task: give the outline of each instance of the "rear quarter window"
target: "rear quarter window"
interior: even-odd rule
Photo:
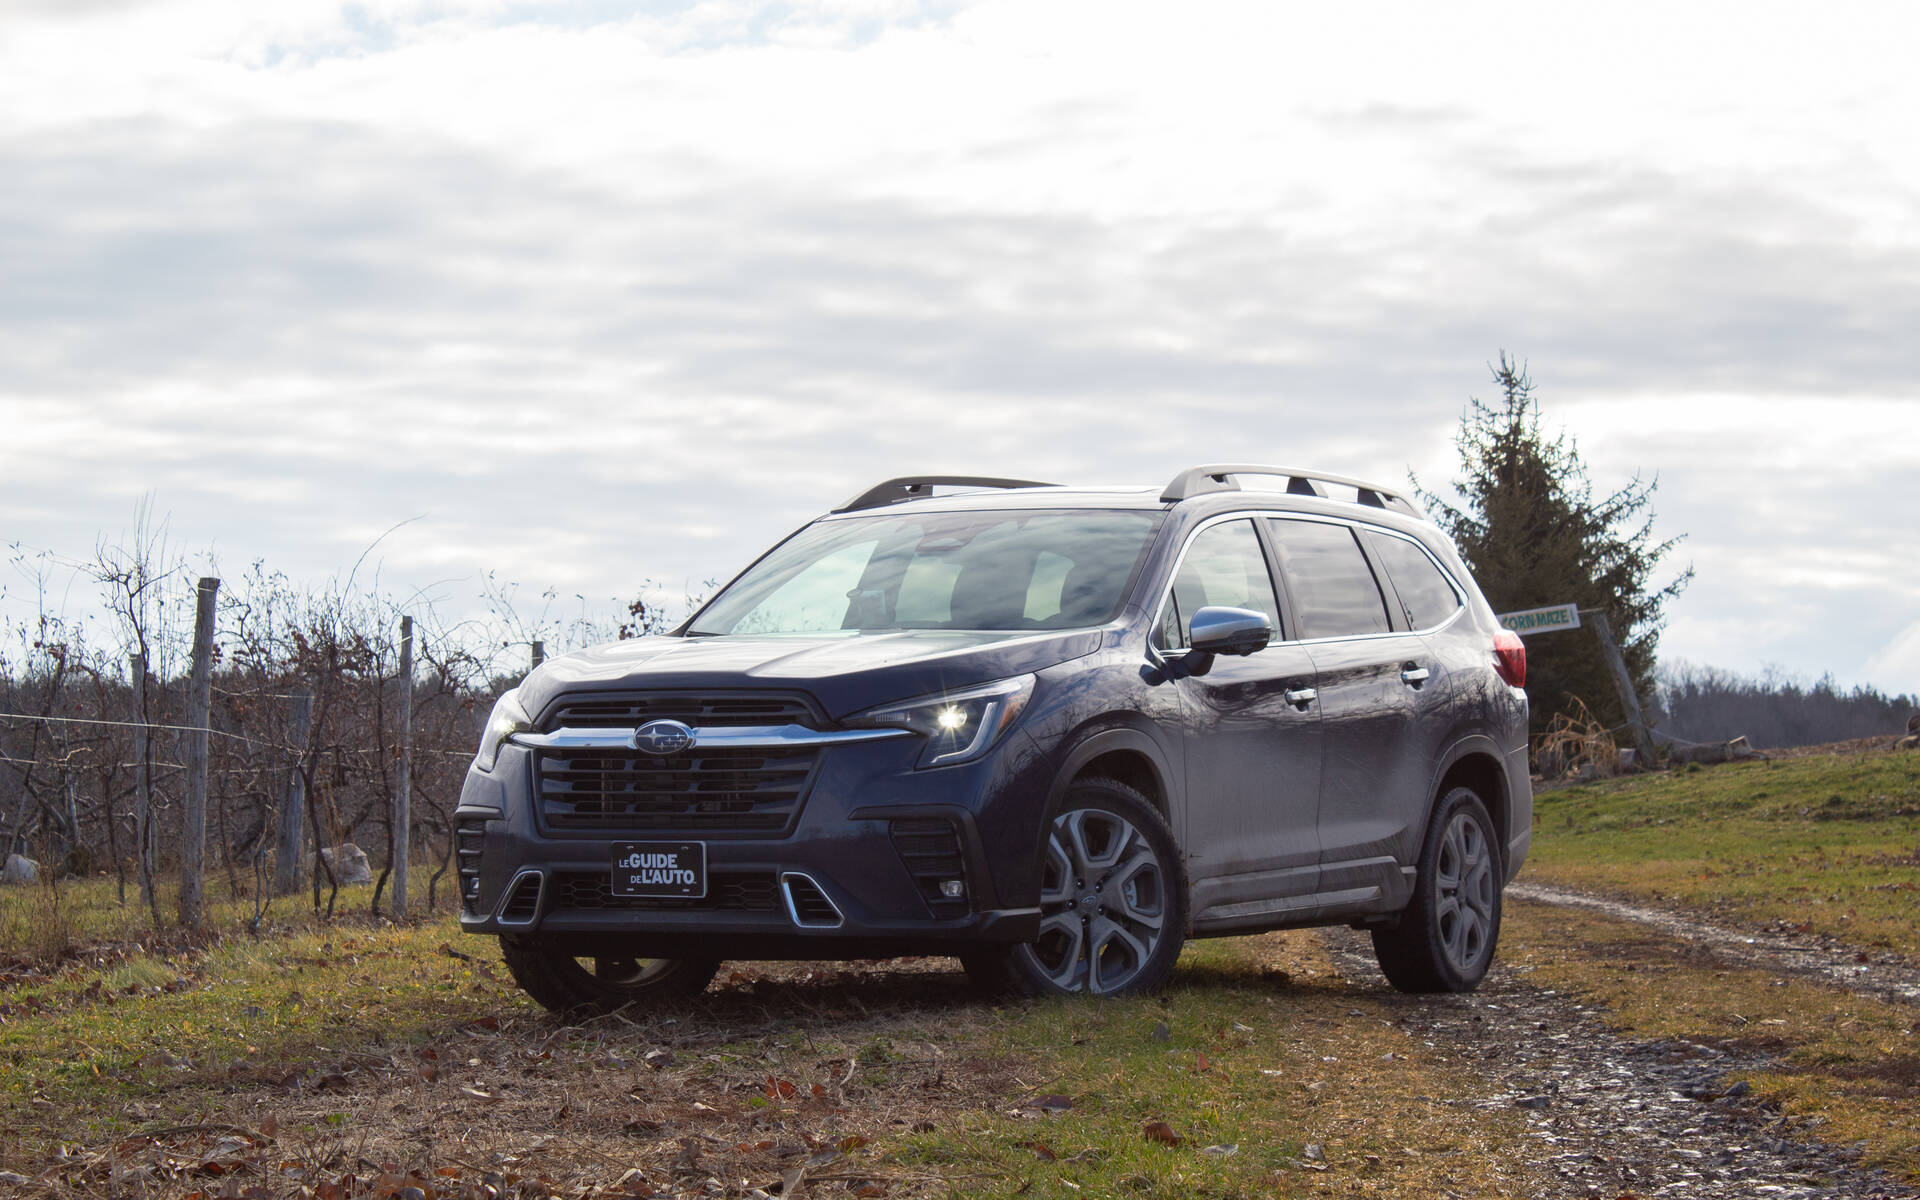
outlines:
[[[1462,606],[1461,598],[1450,580],[1424,551],[1405,539],[1369,529],[1366,536],[1376,556],[1382,563],[1405,614],[1409,629],[1429,629],[1444,623]]]

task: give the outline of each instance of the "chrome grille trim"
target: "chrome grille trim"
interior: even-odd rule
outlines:
[[[911,730],[892,728],[821,731],[795,724],[778,726],[694,727],[692,748],[723,749],[777,748],[826,745],[879,740],[911,735]],[[516,745],[544,749],[635,749],[632,729],[563,728],[546,733],[522,732],[510,736],[509,740]]]

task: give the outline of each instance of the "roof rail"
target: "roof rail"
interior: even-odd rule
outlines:
[[[881,507],[910,500],[930,498],[934,486],[954,486],[1004,489],[1059,486],[1048,482],[1003,478],[964,476],[917,476],[890,479],[871,488],[830,511],[841,513]]]
[[[1398,511],[1417,518],[1424,515],[1400,491],[1365,481],[1324,472],[1276,466],[1245,464],[1210,464],[1188,468],[1171,481],[1161,496],[1162,502],[1170,503],[1212,492],[1241,490],[1235,476],[1248,475],[1279,477],[1287,479],[1285,491],[1291,494],[1327,497],[1321,483],[1331,483],[1355,488],[1355,502],[1362,505]]]

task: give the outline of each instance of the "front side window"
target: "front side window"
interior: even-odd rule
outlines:
[[[1203,606],[1227,606],[1266,613],[1277,635],[1281,627],[1273,583],[1264,553],[1251,519],[1227,521],[1208,527],[1194,538],[1183,559],[1163,613],[1157,639],[1163,649],[1186,649],[1190,644],[1190,626],[1194,614]]]
[[[976,630],[1040,630],[1090,627],[1111,620],[1162,521],[1161,514],[1123,511],[1014,510],[883,515],[822,520],[806,528],[775,549],[715,598],[688,627],[691,635],[888,631],[911,629]]]
[[[1350,527],[1314,521],[1270,519],[1269,526],[1280,548],[1282,566],[1297,612],[1298,637],[1305,639],[1352,636],[1388,632],[1391,627],[1382,591]]]

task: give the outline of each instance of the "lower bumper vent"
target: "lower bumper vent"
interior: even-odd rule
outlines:
[[[497,918],[500,924],[530,924],[538,914],[544,875],[536,871],[527,871],[516,876],[510,886]]]
[[[790,915],[798,926],[814,928],[834,928],[840,926],[845,918],[810,876],[798,873],[786,873],[781,880]]]
[[[716,871],[708,880],[708,895],[699,899],[683,899],[616,896],[612,894],[609,873],[566,873],[556,874],[553,895],[554,909],[579,911],[684,909],[727,911],[773,912],[782,908],[772,872],[730,874]]]
[[[950,821],[934,818],[894,820],[890,824],[890,832],[895,850],[914,879],[922,897],[934,915],[941,918],[964,916],[970,911],[964,856],[958,832]]]
[[[485,820],[481,818],[462,818],[457,821],[455,833],[457,876],[461,905],[466,912],[472,915],[479,915],[480,881],[480,867],[485,837]]]

